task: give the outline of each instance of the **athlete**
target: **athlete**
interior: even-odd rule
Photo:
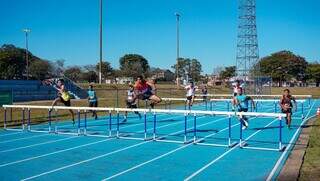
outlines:
[[[127,97],[126,102],[127,108],[133,108],[133,109],[137,108],[137,100],[133,98],[135,98],[134,86],[131,84],[129,84],[129,90],[127,92]],[[128,114],[126,110],[123,122],[126,122],[127,120],[127,114]],[[135,111],[134,113],[138,115],[141,120],[142,115],[141,117],[141,114],[139,112]]]
[[[52,106],[53,107],[59,102],[63,104],[68,107],[72,106],[71,105],[71,97],[68,91],[65,87],[64,81],[63,79],[59,79],[57,83],[57,85],[53,85],[58,92],[58,97],[53,101]],[[70,108],[69,111],[72,117],[73,124],[75,124],[74,117],[74,113]]]
[[[88,96],[89,107],[98,107],[98,99],[96,93],[96,92],[93,87],[93,84],[90,84],[89,87],[88,92],[87,90]],[[95,117],[95,119],[99,119],[98,118],[96,111],[92,110],[91,113],[92,111],[92,117]]]
[[[153,109],[155,105],[161,102],[161,98],[157,96],[153,90],[155,90],[155,83],[149,82],[146,81],[143,77],[144,76],[138,76],[135,85],[134,84],[135,95],[134,102],[136,99],[145,100],[150,100],[150,107]]]
[[[291,123],[292,117],[291,119],[292,114],[292,110],[293,106],[292,102],[294,102],[295,106],[295,111],[297,111],[297,104],[295,98],[290,94],[290,90],[288,89],[284,89],[282,97],[280,99],[280,105],[282,113],[285,113],[287,115],[286,119],[286,123],[289,129],[290,129]]]
[[[203,101],[206,101],[207,100],[207,96],[208,92],[207,87],[205,84],[202,88],[201,92],[202,92]]]
[[[197,88],[194,84],[194,82],[190,82],[189,85],[188,84],[185,88],[187,92],[186,94],[187,102],[189,110],[190,110],[193,104],[195,97],[195,93],[197,89]]]
[[[237,95],[234,97],[232,102],[238,112],[248,112],[248,107],[250,99],[252,104],[253,109],[255,109],[255,105],[254,101],[251,97],[244,94],[243,95],[243,91],[241,87],[240,86],[237,90]],[[240,116],[240,121],[243,126],[243,129],[246,129],[248,126],[248,118],[245,116]]]

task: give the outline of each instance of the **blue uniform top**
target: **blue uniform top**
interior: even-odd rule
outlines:
[[[239,106],[238,104],[239,108],[245,109],[248,109],[249,99],[247,95],[241,94],[243,95],[237,95],[236,98],[238,100]]]
[[[97,100],[96,92],[93,90],[88,90],[88,93],[87,91],[89,98],[89,102],[96,102]]]

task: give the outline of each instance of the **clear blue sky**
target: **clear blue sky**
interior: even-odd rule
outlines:
[[[113,67],[118,68],[118,59],[126,53],[137,53],[145,56],[153,67],[169,68],[174,64],[176,55],[175,17],[174,12],[181,12],[181,57],[196,58],[202,63],[204,73],[211,73],[214,67],[235,65],[237,26],[237,0],[104,0],[104,53],[103,58],[111,63]],[[24,47],[24,35],[21,30],[26,27],[31,29],[30,40],[30,51],[42,58],[50,60],[65,59],[68,66],[75,65],[95,64],[99,59],[99,0],[0,0],[0,44],[13,44],[19,47]],[[320,0],[315,0],[257,0],[257,17],[260,57],[266,56],[273,52],[286,49],[305,57],[309,61],[320,60]]]

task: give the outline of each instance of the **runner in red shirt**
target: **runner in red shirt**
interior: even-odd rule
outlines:
[[[161,102],[161,98],[156,95],[154,90],[155,88],[155,86],[154,81],[150,82],[148,82],[142,77],[144,76],[139,76],[138,75],[137,80],[134,86],[135,91],[135,95],[136,95],[135,99],[146,100],[150,100],[151,102],[150,104],[151,108],[154,108],[154,104],[155,105]]]

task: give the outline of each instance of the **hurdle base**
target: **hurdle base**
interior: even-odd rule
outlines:
[[[221,144],[207,143],[206,143],[197,142],[193,144],[198,145],[209,146],[220,147],[229,147],[229,145]]]
[[[230,148],[232,148],[238,144],[237,142],[234,142],[230,144],[227,146]]]
[[[241,142],[239,142],[239,147],[242,148],[246,147],[248,144],[247,142],[243,141]]]

